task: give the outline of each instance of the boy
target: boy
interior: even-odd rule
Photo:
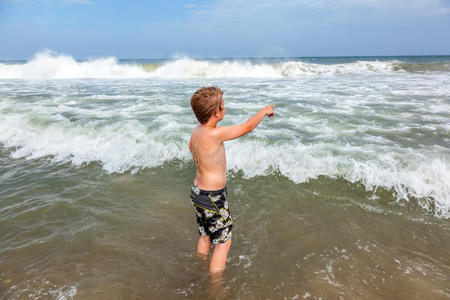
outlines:
[[[210,263],[210,272],[214,273],[225,269],[228,252],[231,245],[231,232],[233,225],[232,219],[228,208],[226,182],[226,156],[223,142],[237,138],[250,132],[258,125],[265,116],[274,117],[273,105],[266,106],[244,123],[233,126],[216,126],[222,120],[226,112],[223,99],[223,92],[217,87],[203,87],[195,92],[191,98],[191,106],[195,115],[200,123],[194,130],[191,136],[189,147],[194,159],[197,168],[196,177],[191,189],[190,198],[196,210],[198,228],[200,236],[197,247],[197,253],[201,256],[208,255],[212,242],[215,246]]]

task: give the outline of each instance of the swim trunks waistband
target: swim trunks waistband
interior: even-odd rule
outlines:
[[[198,188],[194,183],[192,186],[192,191],[194,191],[196,195],[214,196],[221,195],[227,188],[225,187],[221,189],[217,190],[205,190]]]

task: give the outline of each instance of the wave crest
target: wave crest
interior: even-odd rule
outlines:
[[[446,179],[450,177],[448,160],[438,155],[413,151],[401,153],[394,149],[377,148],[373,144],[369,150],[363,146],[337,145],[322,143],[308,145],[299,143],[293,144],[269,145],[263,147],[254,141],[231,141],[227,146],[227,170],[232,171],[242,171],[245,177],[263,176],[279,172],[296,183],[307,182],[320,176],[335,178],[341,177],[351,182],[361,182],[367,190],[375,190],[380,187],[389,190],[393,190],[393,196],[399,200],[403,199],[408,200],[411,196],[423,200],[419,204],[436,215],[445,218],[450,218],[450,188]],[[76,166],[98,161],[106,172],[136,172],[142,169],[160,166],[172,160],[191,161],[191,156],[187,148],[189,134],[167,137],[173,128],[182,129],[175,120],[166,124],[170,129],[162,127],[149,131],[148,127],[135,120],[125,120],[110,124],[90,123],[76,125],[67,120],[44,122],[35,122],[33,115],[12,116],[7,114],[0,122],[0,144],[11,149],[11,157],[31,159],[49,157],[54,162],[69,162]]]
[[[34,58],[24,64],[0,64],[0,79],[63,79],[86,78],[134,78],[145,77],[149,74],[139,66],[135,65],[123,65],[119,64],[116,58],[112,57],[103,58],[79,62],[69,55],[58,55],[53,52],[46,50],[35,55]]]
[[[300,78],[304,76],[318,75],[325,76],[336,76],[348,74],[392,74],[397,72],[415,73],[438,72],[450,72],[450,63],[446,62],[438,63],[409,63],[397,61],[359,61],[335,64],[318,64],[293,60],[279,63],[257,63],[239,60],[227,60],[219,62],[207,60],[198,60],[187,58],[182,58],[162,63],[143,64],[131,63],[119,63],[115,57],[109,57],[77,62],[72,56],[60,54],[47,50],[36,54],[29,62],[18,64],[10,64],[0,63],[0,79],[70,79],[89,78],[122,79],[135,78]]]

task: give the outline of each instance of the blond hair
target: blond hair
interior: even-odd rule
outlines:
[[[192,96],[190,101],[192,109],[198,121],[202,124],[206,123],[210,118],[217,110],[221,111],[222,107],[221,106],[223,99],[223,93],[220,88],[216,87],[203,87],[196,91]]]

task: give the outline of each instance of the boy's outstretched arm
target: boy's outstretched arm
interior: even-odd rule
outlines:
[[[222,141],[232,140],[248,133],[254,130],[265,116],[273,117],[274,113],[273,109],[274,105],[268,105],[262,109],[256,114],[250,118],[244,123],[238,125],[230,126],[222,126],[218,127],[215,133],[218,139]]]

